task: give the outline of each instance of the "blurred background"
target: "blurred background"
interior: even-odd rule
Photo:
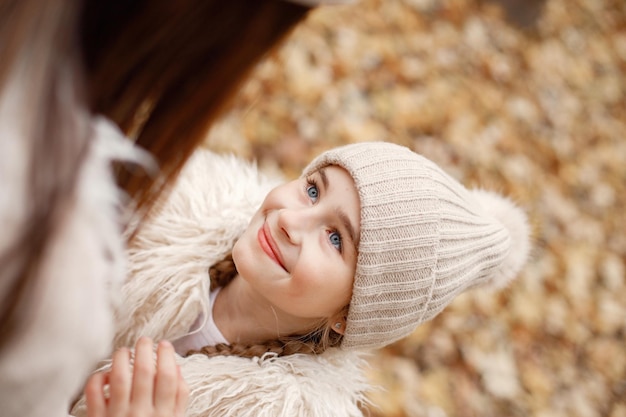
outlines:
[[[354,5],[319,8],[279,49],[258,67],[237,98],[233,109],[206,139],[212,149],[236,153],[259,161],[260,167],[294,178],[317,153],[340,144],[381,139],[405,145],[430,158],[467,186],[489,188],[509,195],[528,211],[534,234],[534,250],[527,268],[506,291],[495,294],[476,291],[459,297],[434,320],[418,328],[412,336],[372,355],[370,378],[383,389],[372,393],[367,413],[373,417],[440,417],[447,416],[626,417],[626,14],[626,0],[362,0]]]

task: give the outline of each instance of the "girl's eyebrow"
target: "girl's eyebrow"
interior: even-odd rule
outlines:
[[[325,171],[325,167],[319,169],[318,172],[321,178],[323,185],[325,189],[328,189],[328,185],[329,185],[327,176]]]
[[[358,238],[357,240],[355,229],[348,215],[339,207],[336,208],[336,215],[337,215],[347,231],[350,239],[355,247],[359,246],[358,245]],[[329,182],[325,171],[325,167],[318,170],[324,189],[328,190],[329,186]]]
[[[355,247],[355,249],[358,245],[358,242],[356,236],[355,230],[348,216],[339,206],[336,210],[336,213],[340,220],[343,224],[348,233],[350,239]]]

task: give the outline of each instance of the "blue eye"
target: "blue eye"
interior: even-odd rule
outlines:
[[[341,252],[342,250],[342,240],[341,236],[338,232],[334,231],[333,231],[329,233],[329,239],[331,243],[335,248]]]
[[[309,185],[306,190],[309,197],[310,198],[315,202],[318,199],[319,195],[319,191],[316,185],[314,184],[309,184]]]

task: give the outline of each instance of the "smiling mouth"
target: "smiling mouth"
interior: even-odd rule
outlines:
[[[267,223],[263,223],[265,224],[259,229],[257,236],[260,245],[263,250],[266,254],[286,271],[287,270],[281,260],[279,252],[273,239],[267,227]]]

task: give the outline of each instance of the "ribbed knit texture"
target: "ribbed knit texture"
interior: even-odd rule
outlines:
[[[327,165],[337,165],[346,169],[352,176],[359,194],[361,207],[360,239],[354,285],[342,347],[347,348],[379,348],[410,334],[420,324],[434,317],[458,295],[469,288],[485,284],[501,286],[500,280],[508,280],[518,273],[528,254],[528,230],[523,212],[496,194],[469,191],[432,162],[402,146],[381,142],[367,142],[333,149],[319,156],[304,171],[304,176]],[[502,200],[505,207],[504,214],[513,216],[513,222],[522,233],[516,233],[517,245],[523,253],[511,257],[512,239],[510,231],[480,203],[489,199]],[[489,198],[483,199],[481,193],[485,193]]]

